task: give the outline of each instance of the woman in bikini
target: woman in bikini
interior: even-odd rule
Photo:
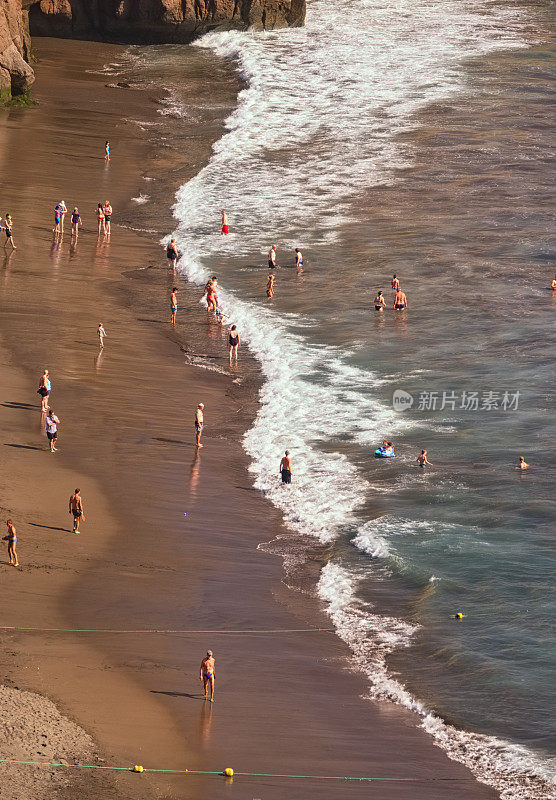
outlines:
[[[267,297],[272,298],[274,293],[274,286],[275,276],[271,274],[269,276],[268,274],[268,279],[267,283],[266,290]]]
[[[98,231],[98,235],[100,238],[101,232],[104,232],[105,226],[105,217],[103,205],[100,203],[98,203],[97,210]]]
[[[384,299],[382,291],[378,291],[377,295],[374,300],[375,309],[376,311],[380,311],[386,306],[385,299]]]

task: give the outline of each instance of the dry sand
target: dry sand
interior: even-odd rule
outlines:
[[[150,154],[146,143],[123,118],[154,113],[144,93],[106,89],[102,77],[84,71],[88,65],[114,59],[119,49],[91,43],[41,42],[36,91],[41,107],[1,116],[3,202],[13,214],[18,251],[4,261],[0,273],[1,318],[0,397],[2,507],[18,526],[20,569],[5,566],[0,593],[4,625],[117,629],[288,629],[330,625],[311,596],[289,591],[282,582],[282,561],[256,548],[284,533],[278,513],[252,488],[240,439],[255,409],[227,375],[224,331],[209,321],[198,303],[199,290],[182,282],[177,330],[168,325],[170,276],[160,247],[117,225],[123,201],[135,195]],[[86,794],[80,775],[61,797],[168,798],[357,798],[455,800],[497,797],[495,792],[476,783],[469,771],[446,758],[404,709],[362,700],[365,680],[347,670],[349,652],[332,633],[255,635],[64,634],[3,633],[2,680],[47,697],[90,736],[107,764],[215,771],[228,766],[243,772],[330,775],[416,777],[424,782],[370,784],[240,777],[230,783],[217,776],[111,773],[88,773]],[[58,454],[49,454],[41,425],[36,383],[46,365],[54,381],[51,404],[61,419]],[[51,249],[51,210],[59,199],[79,206],[86,224],[73,251],[67,233],[60,248]],[[198,678],[199,661],[209,646],[217,657],[217,692],[213,709],[202,700]],[[91,216],[98,200],[108,197],[115,209],[112,242],[98,245]],[[87,518],[78,537],[72,534],[66,502],[76,485],[81,488]],[[197,455],[192,445],[194,407],[201,400],[206,406],[205,448]],[[203,139],[197,130],[194,164],[201,163],[218,128],[212,125]],[[257,380],[247,353],[241,353],[249,384],[256,392]],[[111,166],[105,168],[101,149],[108,134],[113,142]],[[99,358],[96,327],[102,320],[109,336]],[[203,364],[220,369],[221,373],[187,365],[184,350]],[[9,759],[14,749],[2,736],[0,755]],[[222,88],[224,106],[236,89],[231,82]]]

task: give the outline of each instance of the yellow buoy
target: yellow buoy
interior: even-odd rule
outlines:
[[[461,613],[463,612],[458,612],[455,614],[455,618],[461,620],[465,618],[465,614]]]
[[[144,769],[142,765],[134,765],[133,770],[133,771],[137,773],[141,773],[145,770]]]
[[[224,775],[226,775],[228,777],[232,777],[234,774],[234,770],[231,768],[226,768],[224,771]]]

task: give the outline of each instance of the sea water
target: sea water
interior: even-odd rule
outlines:
[[[554,683],[551,644],[554,563],[553,464],[550,458],[552,271],[549,92],[548,13],[547,5],[464,1],[309,0],[306,28],[262,33],[212,33],[197,42],[200,50],[233,61],[244,85],[207,166],[177,192],[174,234],[183,253],[178,269],[199,286],[213,273],[219,277],[221,305],[260,364],[264,380],[256,422],[244,438],[254,482],[282,512],[293,539],[321,541],[330,555],[315,587],[338,632],[352,648],[354,666],[368,675],[369,696],[407,705],[439,745],[509,800],[550,797],[554,785],[553,738]],[[278,247],[275,298],[266,298],[267,252],[272,243]],[[293,485],[284,488],[277,480],[278,461],[286,448],[293,457]],[[410,303],[408,311],[393,311],[390,279],[396,272]],[[396,443],[396,459],[374,459],[374,451],[384,437]],[[170,94],[161,112],[180,117],[179,92]],[[435,466],[421,471],[415,462],[422,447]],[[220,236],[220,209],[227,208],[231,234]],[[375,313],[373,297],[382,288],[389,308]],[[294,269],[295,246],[304,252],[304,270]],[[515,468],[520,454],[532,465],[524,475]]]

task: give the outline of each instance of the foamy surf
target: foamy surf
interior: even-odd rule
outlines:
[[[340,239],[342,225],[352,217],[354,196],[372,186],[397,181],[397,170],[410,162],[411,154],[397,136],[413,127],[415,114],[430,103],[451,97],[467,88],[462,60],[498,49],[524,47],[524,10],[513,8],[472,2],[420,3],[418,9],[404,0],[386,3],[368,0],[310,1],[306,28],[280,32],[207,34],[198,44],[235,61],[246,85],[207,166],[178,192],[175,212],[179,227],[174,234],[184,254],[178,269],[201,286],[210,275],[213,258],[240,257],[253,264],[274,240],[291,249],[300,242],[315,252]],[[264,379],[257,419],[244,440],[256,486],[280,509],[289,528],[325,543],[347,534],[359,549],[380,560],[395,557],[395,531],[400,521],[381,527],[373,520],[361,522],[362,509],[375,487],[337,445],[338,436],[346,434],[361,446],[369,446],[413,423],[375,400],[379,379],[368,370],[355,368],[343,352],[313,342],[307,319],[295,319],[239,297],[229,286],[220,291],[221,304],[260,363]],[[443,723],[388,674],[386,658],[393,650],[410,645],[415,628],[398,619],[377,614],[357,598],[358,578],[333,561],[323,569],[318,589],[340,634],[354,651],[356,664],[369,676],[372,697],[391,700],[414,710],[427,730],[451,757],[468,765],[480,780],[497,787],[505,800],[548,797],[546,767],[529,751],[496,738],[465,733]],[[278,484],[278,459],[287,447],[294,455],[295,482],[286,489]],[[221,238],[214,224],[224,206],[232,217],[232,235]]]

